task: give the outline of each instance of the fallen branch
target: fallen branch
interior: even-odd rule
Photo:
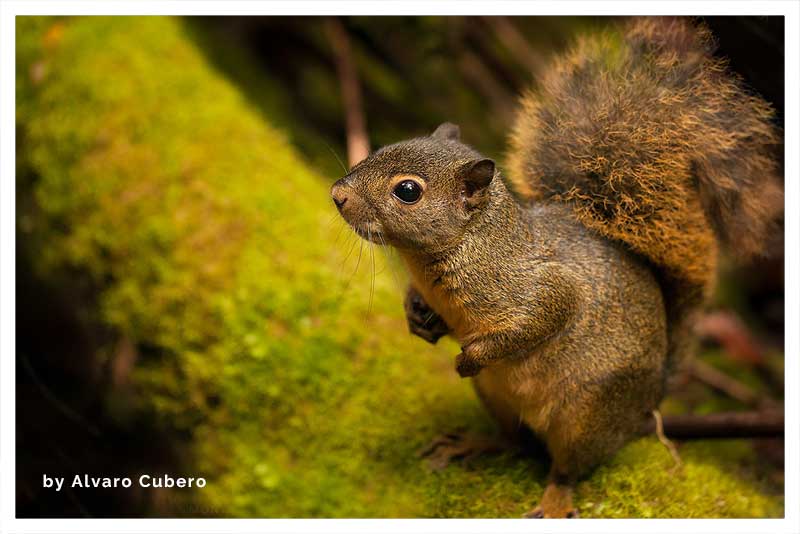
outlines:
[[[695,360],[687,370],[693,378],[702,382],[713,389],[744,404],[754,407],[773,408],[777,406],[777,402],[770,398],[759,394],[751,388],[708,364],[699,360]]]
[[[735,313],[728,311],[719,311],[709,313],[700,318],[695,326],[695,330],[700,336],[712,339],[721,345],[724,350],[732,359],[752,365],[763,365],[765,360],[764,352],[742,320]]]
[[[782,438],[784,434],[784,417],[782,411],[769,411],[739,412],[727,412],[702,415],[675,415],[663,417],[663,432],[668,438],[685,440],[694,439],[753,438]],[[650,420],[646,427],[646,433],[654,433],[656,429],[656,420]]]
[[[773,391],[778,393],[783,391],[783,380],[777,376],[767,363],[764,349],[743,321],[733,311],[718,311],[707,314],[700,319],[695,326],[695,331],[702,337],[713,340],[721,346],[726,354],[733,360],[746,364],[752,367],[764,383]]]

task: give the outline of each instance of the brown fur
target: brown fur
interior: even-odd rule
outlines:
[[[525,97],[512,134],[509,160],[510,180],[520,194],[531,201],[550,199],[570,204],[579,220],[589,228],[624,244],[656,265],[665,288],[672,328],[681,339],[686,316],[710,294],[715,280],[719,242],[729,246],[735,254],[746,257],[761,253],[782,209],[782,185],[774,153],[781,140],[771,121],[774,111],[764,100],[748,92],[739,78],[727,70],[725,60],[713,57],[714,42],[707,29],[681,18],[634,18],[622,29],[581,38],[570,52],[558,58],[536,88]],[[681,352],[688,340],[673,338],[674,352]]]
[[[512,153],[513,182],[529,202],[518,203],[490,161],[460,141],[457,127],[446,123],[430,136],[408,140],[377,150],[333,186],[332,195],[342,215],[362,237],[397,248],[409,268],[411,282],[405,304],[410,331],[432,343],[448,333],[462,345],[455,366],[461,376],[471,376],[482,401],[509,435],[524,424],[545,443],[552,459],[550,482],[533,516],[562,517],[572,514],[571,489],[574,482],[638,434],[662,398],[670,358],[690,351],[692,318],[713,285],[718,241],[735,241],[742,252],[753,253],[779,208],[780,186],[767,148],[779,139],[769,125],[770,107],[742,90],[741,83],[710,56],[710,40],[704,29],[695,30],[683,20],[638,20],[623,33],[584,39],[546,75],[539,93],[527,96],[515,132]],[[414,180],[422,193],[416,201],[404,202],[392,192],[399,182]]]

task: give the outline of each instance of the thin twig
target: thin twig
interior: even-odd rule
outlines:
[[[655,420],[655,432],[659,440],[667,449],[670,453],[675,463],[676,471],[682,468],[683,464],[679,454],[673,442],[668,439],[664,433],[663,422],[662,417],[659,410],[653,410],[652,413]]]

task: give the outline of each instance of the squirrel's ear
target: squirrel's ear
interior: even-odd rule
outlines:
[[[430,137],[445,140],[453,140],[458,141],[460,138],[460,130],[458,126],[452,123],[446,122],[437,127],[437,128]]]
[[[495,163],[490,159],[477,159],[468,162],[461,167],[460,174],[464,184],[464,190],[465,200],[468,208],[472,208],[479,207],[488,199],[487,188],[490,184],[495,174]]]

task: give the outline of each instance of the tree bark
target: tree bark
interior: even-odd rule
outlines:
[[[325,23],[326,29],[333,53],[340,84],[342,99],[345,115],[345,121],[348,157],[348,162],[351,167],[366,158],[370,151],[362,94],[349,36],[341,21],[337,18],[326,18]]]

